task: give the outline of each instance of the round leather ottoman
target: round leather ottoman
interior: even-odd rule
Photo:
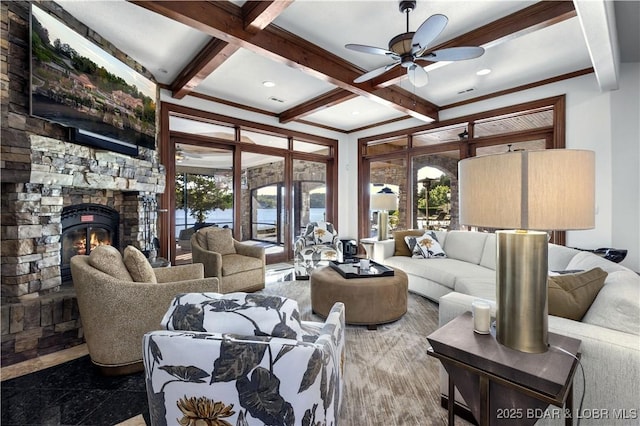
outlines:
[[[407,304],[408,286],[407,275],[399,269],[395,269],[394,276],[382,277],[346,279],[331,267],[322,267],[314,270],[310,277],[310,290],[312,310],[316,314],[326,317],[334,303],[342,301],[345,305],[345,319],[347,324],[367,325],[369,329],[376,329],[377,325],[394,321],[402,317],[407,312]]]

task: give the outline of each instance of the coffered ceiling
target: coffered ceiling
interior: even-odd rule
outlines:
[[[433,47],[483,46],[486,53],[479,58],[456,62],[425,63],[430,82],[418,89],[409,82],[402,67],[397,67],[367,82],[356,84],[352,81],[365,72],[390,63],[389,58],[347,50],[345,44],[354,43],[386,48],[390,39],[406,30],[406,19],[395,0],[287,1],[80,1],[62,0],[57,2],[72,15],[144,66],[177,99],[194,96],[264,113],[278,118],[281,123],[296,121],[345,132],[412,117],[428,123],[438,119],[438,110],[463,102],[556,79],[594,72],[603,90],[614,89],[617,83],[618,39],[622,38],[622,60],[637,61],[638,2],[616,2],[615,6],[602,1],[575,2],[565,1],[417,1],[417,6],[409,15],[409,29],[414,32],[431,14],[444,14],[450,19],[445,29],[433,42]],[[480,69],[491,69],[488,75],[476,75]],[[614,15],[623,9],[624,18],[615,20]],[[263,83],[268,81],[275,85],[267,88]],[[635,44],[626,39],[635,36]]]

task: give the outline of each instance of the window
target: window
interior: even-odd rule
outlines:
[[[419,228],[438,229],[459,229],[457,163],[461,158],[524,149],[564,148],[564,97],[560,96],[503,108],[396,132],[363,138],[359,142],[361,156],[360,161],[362,173],[360,183],[361,203],[366,204],[375,185],[395,186],[399,196],[399,210],[392,213],[391,229]],[[375,213],[363,208],[359,217],[359,234],[361,238],[376,235]],[[557,233],[553,239],[562,245],[563,235]]]

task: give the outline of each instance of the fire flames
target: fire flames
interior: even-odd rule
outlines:
[[[103,245],[111,245],[111,239],[108,231],[100,229],[95,230],[90,230],[89,243],[89,252],[94,249],[98,246]],[[87,241],[83,232],[83,234],[77,237],[72,243],[72,247],[74,248],[75,254],[82,255],[88,254],[87,249]]]

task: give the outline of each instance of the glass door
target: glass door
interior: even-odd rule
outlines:
[[[264,247],[268,263],[272,263],[286,261],[289,248],[287,241],[288,229],[287,205],[285,174],[285,156],[272,155],[242,150],[241,155],[241,195],[239,199],[240,223],[240,232],[236,234],[236,238],[246,243],[258,245]]]
[[[292,185],[293,193],[292,213],[293,223],[293,239],[297,238],[305,229],[309,222],[328,221],[327,214],[327,166],[326,162],[321,162],[297,159],[293,159],[293,181]]]
[[[190,239],[194,232],[203,227],[211,226],[234,229],[233,188],[233,150],[228,148],[206,147],[177,142],[176,147],[175,172],[175,215],[174,234],[176,243],[175,248],[175,264],[191,263],[191,246]]]

